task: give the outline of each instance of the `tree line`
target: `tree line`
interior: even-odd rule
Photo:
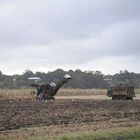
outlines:
[[[82,71],[78,69],[74,71],[73,70],[65,71],[61,69],[57,69],[57,70],[50,72],[44,73],[46,72],[35,72],[35,73],[30,70],[26,70],[23,74],[19,75],[20,74],[8,75],[3,74],[0,70],[0,89],[17,89],[30,88],[30,85],[34,82],[36,81],[32,80],[29,80],[29,77],[39,77],[42,79],[39,81],[38,82],[43,84],[53,82],[57,83],[60,79],[62,79],[65,74],[69,74],[72,78],[72,80],[68,82],[70,83],[64,85],[65,88],[79,88],[83,89],[100,88],[108,88],[111,86],[121,83],[128,83],[133,85],[137,88],[140,88],[140,73],[136,73],[127,71],[128,70],[120,71],[120,72],[113,75],[105,75],[101,73],[103,72],[97,71]]]

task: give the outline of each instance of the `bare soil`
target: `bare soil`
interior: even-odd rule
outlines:
[[[13,130],[21,128],[36,127],[49,126],[47,127],[53,126],[57,126],[61,125],[66,126],[74,126],[77,124],[94,124],[99,125],[104,124],[105,121],[107,125],[111,125],[109,126],[115,127],[115,125],[119,124],[123,125],[124,124],[130,127],[140,124],[140,102],[139,100],[129,101],[121,101],[103,100],[83,99],[85,100],[75,99],[57,99],[53,101],[46,101],[48,102],[42,101],[8,101],[10,100],[4,101],[0,101],[0,133],[3,131],[9,130]]]

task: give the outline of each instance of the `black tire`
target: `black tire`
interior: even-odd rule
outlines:
[[[124,96],[123,95],[122,100],[126,100],[128,99]]]
[[[112,100],[117,100],[119,99],[115,96],[112,96]]]
[[[133,97],[128,97],[125,99],[129,100],[133,100]]]

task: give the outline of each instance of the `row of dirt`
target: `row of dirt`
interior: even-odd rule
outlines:
[[[66,125],[83,124],[97,124],[103,122],[109,122],[109,124],[113,123],[126,123],[131,124],[130,122],[140,123],[140,102],[139,100],[129,101],[123,101],[101,100],[90,100],[92,99],[82,100],[60,99],[58,100],[50,101],[44,102],[46,101],[1,101],[0,104],[0,131],[10,130],[29,127],[42,126]]]

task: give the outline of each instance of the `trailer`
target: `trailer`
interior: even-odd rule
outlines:
[[[107,96],[110,97],[112,97],[112,100],[133,100],[133,97],[137,96],[135,95],[134,86],[132,85],[124,84],[120,84],[113,87],[109,87],[111,88],[107,91]]]

